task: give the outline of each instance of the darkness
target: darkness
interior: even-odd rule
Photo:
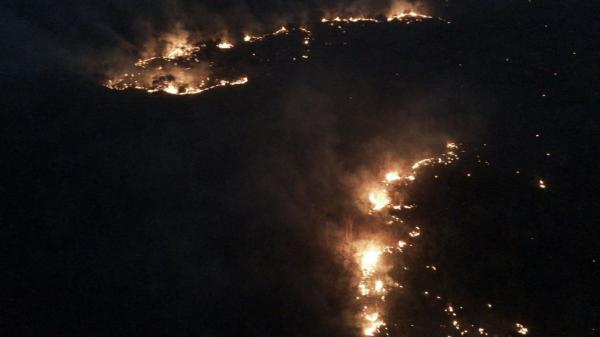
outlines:
[[[390,294],[387,316],[389,336],[449,336],[443,309],[450,302],[463,306],[464,321],[485,325],[491,336],[519,336],[512,327],[519,321],[529,328],[529,336],[600,336],[600,200],[600,8],[592,1],[476,1],[427,3],[429,9],[452,24],[434,20],[410,24],[350,24],[343,31],[314,21],[323,10],[352,4],[348,1],[232,1],[109,1],[99,4],[80,2],[16,1],[0,4],[1,28],[6,43],[0,73],[1,105],[0,223],[1,255],[0,336],[360,336],[356,316],[354,262],[339,252],[345,222],[362,220],[356,200],[356,181],[381,169],[388,158],[409,162],[443,151],[448,139],[461,143],[461,160],[449,166],[427,168],[406,194],[418,207],[407,215],[407,221],[423,228],[412,249],[396,261],[390,274],[406,287]],[[187,96],[109,90],[101,85],[108,64],[121,55],[131,55],[148,38],[168,29],[174,21],[183,21],[188,29],[236,31],[246,25],[271,28],[283,20],[310,24],[315,41],[307,62],[289,62],[300,37],[292,36],[257,45],[261,60],[234,66],[250,72],[250,83]],[[423,297],[424,289],[443,298]],[[436,264],[438,271],[432,274],[425,266]],[[540,178],[548,188],[538,188]]]

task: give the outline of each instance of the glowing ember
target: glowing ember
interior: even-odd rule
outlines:
[[[412,169],[414,170],[418,169],[422,166],[426,166],[430,164],[435,160],[431,158],[427,158],[429,159],[424,159],[419,161],[414,164],[413,163]]]
[[[421,232],[420,234],[420,229],[417,225],[413,231],[409,232],[409,236],[413,238],[420,236]]]
[[[528,334],[528,328],[523,325],[519,323],[516,323],[515,325],[517,333],[524,335]]]
[[[284,34],[288,33],[287,27],[283,26],[282,27],[273,33],[273,35],[277,35]]]
[[[447,149],[458,149],[458,146],[453,142],[448,142],[446,146]]]

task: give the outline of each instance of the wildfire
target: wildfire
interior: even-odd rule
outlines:
[[[412,22],[425,20],[429,19],[433,19],[433,17],[428,15],[423,14],[412,11],[406,11],[401,13],[394,13],[380,19],[376,17],[362,16],[354,16],[346,17],[342,16],[326,17],[321,18],[321,23],[374,23],[391,22],[395,21],[408,23]]]
[[[523,325],[524,324],[516,323],[515,325],[517,333],[521,334],[522,335],[527,335],[528,333],[528,328]]]
[[[386,191],[384,190],[377,190],[379,191],[371,192],[369,195],[369,200],[372,204],[372,210],[374,211],[378,211],[389,205],[391,201],[388,196]]]
[[[191,87],[184,85],[178,87],[177,84],[169,83],[166,87],[162,88],[153,89],[149,89],[148,92],[153,93],[151,92],[163,91],[170,94],[177,95],[181,95],[196,94],[219,87],[233,86],[245,84],[249,81],[247,77],[243,77],[236,80],[231,81],[227,80],[221,80],[216,84],[211,86],[205,87]]]
[[[274,32],[273,35],[287,34],[288,33],[288,29],[284,26],[282,26],[282,27]]]
[[[413,246],[410,242],[418,239],[421,235],[422,229],[418,226],[414,226],[401,238],[388,237],[384,239],[381,234],[390,232],[384,230],[376,235],[377,241],[369,241],[366,245],[362,240],[356,243],[358,250],[357,258],[360,278],[357,287],[358,294],[354,295],[362,307],[358,320],[364,336],[374,336],[381,333],[387,334],[387,326],[384,319],[386,306],[385,300],[387,295],[395,288],[404,288],[392,279],[388,273],[392,266],[382,265],[383,261],[382,257],[386,254],[401,254],[409,247]],[[409,210],[416,206],[412,204],[401,204],[396,198],[397,193],[416,181],[423,168],[430,166],[444,166],[449,165],[459,159],[459,148],[456,143],[448,142],[445,151],[441,155],[416,161],[409,172],[402,174],[395,170],[391,170],[384,174],[384,179],[380,181],[380,186],[370,193],[368,197],[372,207],[368,214],[374,215],[373,219],[387,225],[404,225],[404,221],[397,216],[398,212],[402,210]],[[449,318],[449,324],[442,325],[450,329],[449,334],[469,335],[473,334],[487,336],[492,334],[483,326],[461,322],[460,311],[464,308],[448,304],[442,308]],[[442,296],[435,294],[428,289],[420,292],[427,298],[434,300],[441,300]],[[517,334],[525,335],[529,332],[528,328],[518,322],[515,326]],[[430,264],[424,267],[433,272],[439,270],[437,266]],[[492,308],[492,304],[487,304],[488,311]],[[389,245],[382,244],[389,241]],[[404,266],[405,271],[410,270]],[[388,210],[382,211],[389,206]]]
[[[388,22],[396,20],[400,21],[408,19],[408,18],[413,19],[432,19],[432,17],[427,15],[421,14],[411,11],[409,12],[408,12],[397,14],[392,15],[386,18]]]
[[[162,92],[174,95],[198,94],[215,88],[247,84],[250,79],[246,76],[213,76],[213,71],[202,67],[200,72],[195,67],[206,62],[201,60],[204,47],[190,42],[187,35],[171,37],[163,51],[148,58],[141,58],[135,62],[132,69],[107,81],[105,85],[110,89],[123,90],[131,88],[143,90],[149,93]],[[360,279],[358,283],[358,301],[364,301],[363,309],[359,314],[362,331],[365,336],[373,336],[385,328],[386,324],[381,316],[385,316],[385,296],[396,287],[402,287],[394,282],[381,265],[383,254],[402,253],[405,248],[414,246],[410,242],[421,236],[421,228],[417,226],[410,231],[406,230],[402,241],[392,237],[388,247],[380,241],[377,245],[371,242],[366,248],[359,249],[358,260]],[[379,213],[373,218],[384,219],[383,223],[390,225],[401,223],[401,219],[397,216],[401,211],[409,210],[415,206],[398,202],[395,190],[415,182],[422,168],[439,165],[446,166],[460,159],[458,145],[453,142],[448,142],[444,153],[438,156],[421,159],[401,172],[394,170],[386,172],[383,180],[379,180],[376,188],[367,195],[371,206],[369,214]],[[412,11],[398,13],[379,18],[365,16],[347,17],[339,16],[322,18],[320,22],[329,24],[340,23],[359,23],[412,22],[433,19],[433,17]],[[272,32],[262,35],[245,34],[242,40],[246,43],[254,43],[273,36],[286,35],[293,31],[300,31],[305,34],[301,42],[305,48],[301,58],[309,59],[310,43],[314,41],[311,31],[305,28],[290,28],[283,26]],[[461,335],[469,331],[463,329],[457,313],[457,309],[450,305],[445,310],[451,319],[450,327],[459,331]],[[235,49],[234,43],[227,41],[221,41],[217,44],[213,41],[209,44],[219,49]],[[526,335],[530,331],[523,325],[517,322],[515,326],[517,334]],[[544,180],[538,179],[538,187],[544,190],[547,186]],[[477,327],[474,331],[487,335],[485,328]],[[435,271],[437,267],[433,266],[429,268]],[[423,293],[429,295],[428,290]]]
[[[191,56],[194,53],[198,52],[200,49],[199,47],[193,46],[186,43],[181,45],[175,46],[168,51],[166,55],[162,56],[165,58],[170,59],[182,58]]]
[[[322,18],[321,21],[322,23],[335,22],[354,22],[352,23],[361,22],[372,22],[377,23],[381,22],[379,20],[375,18],[363,17],[351,17],[343,18],[339,16],[337,16],[333,18]]]
[[[162,92],[175,95],[182,95],[197,94],[220,87],[242,85],[249,81],[248,76],[244,75],[233,76],[227,73],[229,67],[223,67],[223,75],[217,72],[214,61],[207,58],[202,49],[206,47],[206,43],[202,44],[202,48],[195,44],[190,42],[187,33],[178,29],[176,33],[169,34],[162,38],[164,47],[158,56],[138,59],[128,71],[120,75],[115,76],[107,80],[104,84],[108,89],[119,90],[134,89],[143,90],[149,93]],[[298,31],[305,35],[301,41],[304,48],[303,54],[298,56],[304,59],[308,59],[309,48],[312,37],[312,32],[304,27],[294,28],[289,29],[283,26],[273,32],[262,35],[254,35],[246,34],[243,39],[245,43],[254,43],[274,36],[285,35],[292,31]],[[234,49],[235,45],[231,41],[222,40],[214,46],[222,50]],[[217,54],[210,57],[220,56]]]
[[[169,62],[170,61],[181,60],[190,61],[196,53],[200,52],[201,48],[189,42],[187,38],[187,33],[182,36],[169,35],[169,40],[166,44],[167,46],[162,53],[161,56],[156,56],[138,59],[134,64],[136,67],[145,68],[153,63],[161,60]]]
[[[149,93],[160,92],[176,95],[198,94],[219,87],[240,85],[248,82],[248,77],[244,75],[231,76],[231,74],[222,74],[215,71],[214,61],[206,59],[203,49],[208,43],[201,44],[190,41],[188,33],[177,27],[174,32],[158,38],[157,43],[151,43],[152,48],[148,48],[136,62],[124,72],[109,79],[103,84],[107,87],[116,90],[136,89],[145,91]],[[362,15],[348,17],[336,16],[332,18],[322,18],[321,23],[356,23],[361,22],[382,23],[394,21],[410,22],[433,18],[426,15],[417,13],[411,10],[381,18],[376,18]],[[273,32],[262,35],[245,34],[242,40],[246,43],[254,43],[273,36],[286,35],[293,31],[299,31],[305,35],[301,42],[304,48],[303,53],[292,60],[308,60],[310,56],[310,47],[313,40],[312,32],[305,27],[293,28],[282,26]],[[233,42],[224,40],[214,45],[217,49],[226,50],[236,48]],[[378,197],[376,208],[380,209],[383,199]]]
[[[381,327],[385,325],[385,323],[380,319],[379,314],[380,313],[374,312],[372,313],[363,315],[366,322],[365,326],[363,329],[363,334],[366,336],[374,336],[374,335]]]
[[[174,95],[183,95],[196,94],[220,87],[241,85],[248,82],[248,77],[244,76],[232,80],[204,78],[196,79],[191,79],[177,71],[170,73],[162,72],[162,69],[154,69],[153,73],[144,76],[140,73],[136,76],[127,74],[107,81],[106,86],[111,89],[116,90],[125,90],[131,88],[143,90],[147,91],[148,93],[163,92]]]
[[[119,76],[115,76],[106,82],[105,86],[114,90],[125,90],[130,88],[143,90],[149,93],[162,92],[174,95],[183,95],[196,94],[220,87],[241,85],[248,82],[248,76],[215,76],[213,71],[207,66],[205,61],[200,61],[202,49],[189,41],[187,34],[183,33],[167,35],[164,49],[160,56],[138,59],[131,70]],[[222,48],[230,48],[234,45],[222,41],[217,47]]]
[[[384,281],[379,277],[382,272],[379,264],[381,256],[389,247],[381,247],[375,244],[371,243],[359,253],[359,263],[361,270],[361,275],[358,287],[359,295],[358,299],[362,298],[366,301],[361,314],[361,323],[364,336],[372,336],[384,326],[385,322],[381,319],[380,314],[377,310],[377,302],[383,301],[383,295],[385,294]]]
[[[378,279],[375,283],[375,287],[374,288],[376,292],[380,293],[385,291],[384,287],[383,286],[383,281],[379,280]]]
[[[233,44],[226,41],[224,41],[217,44],[217,47],[220,49],[230,49],[234,47],[234,45]]]
[[[370,248],[361,254],[361,259],[360,263],[363,275],[368,275],[372,274],[377,266],[381,254],[380,250],[374,248]]]
[[[397,171],[389,171],[385,176],[385,181],[389,183],[402,179]]]

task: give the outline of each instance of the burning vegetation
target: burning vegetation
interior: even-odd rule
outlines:
[[[355,238],[351,233],[349,244],[355,260],[357,279],[355,298],[360,308],[357,320],[363,336],[391,336],[386,317],[388,313],[388,296],[406,287],[392,275],[391,270],[402,270],[403,274],[410,273],[410,268],[395,265],[407,251],[417,246],[421,236],[421,228],[410,223],[410,211],[418,205],[407,203],[408,189],[418,181],[420,176],[427,176],[426,168],[449,166],[460,159],[459,153],[463,153],[456,143],[450,142],[446,144],[446,151],[439,156],[427,158],[418,161],[404,171],[393,168],[386,172],[381,181],[371,185],[367,200],[370,206],[367,212],[375,225],[374,229]],[[516,323],[512,326],[490,328],[479,322],[471,322],[461,317],[465,307],[453,305],[451,299],[441,294],[436,294],[426,289],[412,289],[413,292],[419,293],[425,298],[439,303],[439,309],[446,321],[440,322],[439,327],[449,336],[496,336],[514,333],[526,336],[530,330],[521,323]],[[431,272],[438,272],[438,266],[429,264],[424,267]],[[488,303],[483,307],[487,310],[492,310],[492,304]],[[398,318],[389,318],[393,321]]]
[[[246,47],[260,43],[278,36],[284,36],[294,33],[300,34],[300,53],[291,57],[292,61],[309,60],[312,44],[315,39],[311,30],[304,26],[281,26],[270,33],[258,35],[251,33],[244,33],[239,42],[231,38],[214,41],[203,41],[193,40],[188,32],[178,27],[171,33],[164,35],[154,42],[142,53],[143,57],[119,72],[104,83],[106,87],[115,90],[137,89],[150,93],[161,92],[176,95],[198,94],[214,88],[241,85],[249,81],[248,71],[242,69],[241,65],[257,55]],[[399,23],[410,23],[433,19],[433,17],[415,12],[411,10],[379,17],[359,16],[342,16],[324,17],[315,25],[326,25],[342,29],[341,25],[368,22],[376,24]]]
[[[441,155],[418,160],[405,170],[391,168],[377,181],[372,184],[373,188],[365,194],[363,202],[370,204],[364,211],[375,223],[375,230],[368,235],[355,238],[350,233],[349,245],[357,276],[356,293],[351,294],[358,303],[361,310],[356,313],[356,322],[363,336],[389,335],[387,322],[388,294],[405,287],[397,281],[389,271],[400,268],[391,262],[394,256],[399,257],[421,239],[421,228],[404,220],[404,215],[417,206],[404,200],[406,190],[417,181],[424,168],[435,166],[447,166],[459,160],[459,147],[450,141]],[[312,46],[316,39],[311,29],[303,26],[297,27],[289,25],[280,27],[270,33],[260,34],[245,32],[239,40],[231,38],[200,42],[191,40],[186,33],[169,35],[159,53],[137,60],[129,70],[107,81],[105,86],[115,90],[138,89],[149,93],[162,92],[174,95],[198,94],[215,88],[248,84],[249,74],[235,64],[240,58],[251,58],[256,55],[250,46],[266,42],[277,37],[285,37],[293,33],[299,34],[300,54],[291,57],[293,61],[309,59]],[[346,26],[356,24],[407,24],[432,20],[450,23],[444,20],[410,10],[385,16],[348,16],[336,15],[323,17],[317,24],[321,28],[345,31]],[[447,315],[448,321],[441,325],[448,328],[448,335],[489,335],[488,328],[474,323],[465,323],[459,318],[460,307],[453,306],[448,298],[444,298],[447,304],[441,305],[440,310]],[[524,335],[530,331],[520,322],[513,326],[513,332]],[[418,290],[426,297],[432,296],[441,301],[443,296],[430,294],[428,290]],[[539,187],[543,189],[547,186],[543,180],[539,180]],[[428,265],[427,270],[436,271],[436,265]],[[389,230],[395,227],[403,227],[401,231]],[[399,236],[400,231],[405,235]]]

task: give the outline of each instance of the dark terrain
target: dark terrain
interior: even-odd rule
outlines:
[[[486,322],[490,332],[524,322],[532,336],[600,336],[600,247],[600,115],[600,12],[591,5],[512,2],[504,7],[455,13],[448,9],[451,25],[437,21],[409,24],[350,24],[343,31],[323,25],[315,26],[310,60],[292,63],[286,53],[292,54],[300,40],[284,39],[261,50],[270,60],[247,64],[251,81],[243,86],[217,89],[197,96],[173,96],[132,91],[116,92],[98,85],[102,82],[57,65],[15,65],[25,73],[2,72],[0,209],[2,278],[0,334],[7,336],[351,336],[359,333],[352,325],[352,282],[324,229],[324,223],[339,224],[352,196],[339,180],[338,173],[351,174],[377,161],[385,150],[410,161],[442,150],[448,139],[463,143],[464,157],[452,167],[431,169],[441,178],[419,180],[410,194],[419,206],[410,217],[424,229],[419,244],[406,261],[415,270],[433,262],[441,270],[433,276],[415,271],[405,281],[411,290],[395,295],[389,321],[391,336],[431,336],[440,334],[439,307],[431,305],[416,290],[434,290],[463,305],[469,322]],[[494,311],[483,314],[485,303],[494,303]],[[547,189],[538,188],[539,178],[547,182]]]

